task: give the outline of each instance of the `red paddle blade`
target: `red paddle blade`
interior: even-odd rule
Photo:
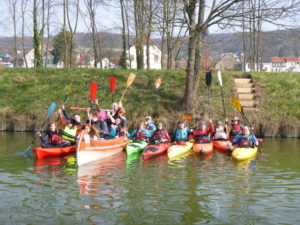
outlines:
[[[110,78],[110,88],[112,93],[116,92],[115,91],[116,85],[116,77],[112,76]]]
[[[96,97],[97,87],[98,89],[98,84],[96,83],[91,83],[90,86],[90,97],[91,101],[94,101]]]

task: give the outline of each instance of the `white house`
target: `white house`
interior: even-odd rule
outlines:
[[[117,68],[121,68],[120,64],[119,66],[120,61],[120,57],[104,57],[106,58],[102,58],[102,68],[105,69]],[[100,68],[100,63],[98,63],[99,65]],[[98,65],[97,66],[98,68]]]
[[[250,72],[255,70],[256,72],[257,68],[259,68],[258,71],[271,72],[272,72],[272,63],[260,63],[259,65],[255,64],[255,65],[248,63],[246,63],[246,67],[245,70],[246,72]]]
[[[54,56],[53,56],[48,48],[47,50],[44,46],[43,53],[43,61],[44,67],[51,67],[53,68],[57,66],[54,64],[53,63]],[[34,67],[35,62],[34,49],[33,49],[29,51],[25,56],[27,63],[28,68],[30,68]],[[23,66],[24,67],[26,67],[25,61],[24,59]]]
[[[151,41],[149,41],[149,46],[150,64],[150,68],[148,69],[160,69],[162,68],[161,64],[161,60],[162,54],[160,49]],[[136,47],[135,45],[131,45],[128,50],[127,53],[127,54],[130,58],[130,60],[128,58],[127,63],[129,65],[130,65],[130,61],[131,59],[131,68],[136,69],[137,67]],[[143,46],[144,62],[144,68],[147,68],[147,40],[144,40]]]
[[[272,71],[275,72],[300,72],[300,57],[272,57]]]

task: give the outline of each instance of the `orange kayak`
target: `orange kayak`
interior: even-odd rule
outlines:
[[[37,159],[40,159],[50,157],[56,157],[66,155],[72,153],[76,151],[76,145],[71,146],[65,147],[49,148],[39,147],[34,149],[33,151]]]
[[[213,140],[213,144],[214,148],[223,152],[229,152],[231,148],[232,149],[233,149],[230,141],[222,140]]]
[[[207,143],[194,143],[193,147],[193,151],[196,153],[201,154],[207,154],[212,153],[213,149],[213,143],[211,142]]]
[[[77,146],[77,163],[79,166],[87,163],[111,156],[120,152],[126,147],[128,143],[128,139],[127,136],[118,137],[118,138],[109,139],[95,140],[89,137],[88,134],[84,134],[82,131],[81,136],[79,142]]]

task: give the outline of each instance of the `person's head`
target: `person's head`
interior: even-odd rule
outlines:
[[[239,122],[239,118],[237,117],[235,117],[232,119],[232,123],[237,125]]]
[[[242,130],[242,133],[245,135],[249,135],[250,133],[249,127],[248,126],[244,126]]]
[[[151,120],[151,116],[147,116],[146,119],[146,123],[150,122]]]
[[[87,133],[88,133],[92,130],[91,129],[89,124],[85,124],[82,128],[82,130],[83,130]]]
[[[54,132],[56,129],[57,128],[56,123],[52,122],[53,123],[49,123],[49,130],[52,132]]]
[[[202,130],[206,129],[206,123],[204,121],[200,121],[202,122],[199,122],[199,128]]]
[[[117,110],[118,108],[118,103],[114,102],[113,104],[112,102],[112,108],[113,110]]]
[[[92,112],[92,120],[94,121],[98,121],[98,115],[95,111],[93,114]]]
[[[163,129],[163,125],[160,121],[158,124],[157,122],[157,129],[159,130]]]
[[[73,127],[72,121],[71,120],[67,120],[66,123],[69,128]]]
[[[121,123],[121,119],[119,117],[115,119],[115,124],[118,125]]]
[[[222,121],[217,121],[217,126],[218,128],[222,128],[223,126],[223,125]]]
[[[184,121],[178,121],[177,126],[179,129],[184,129],[185,125]]]
[[[138,129],[144,129],[145,127],[145,125],[142,121],[140,124],[139,122]]]
[[[74,119],[75,121],[80,123],[81,122],[81,118],[79,114],[74,114]]]

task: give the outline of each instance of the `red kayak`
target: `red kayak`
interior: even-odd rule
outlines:
[[[223,152],[229,152],[232,148],[233,150],[231,142],[227,140],[228,141],[224,140],[213,140],[213,144],[214,148]]]
[[[145,160],[151,157],[163,154],[163,153],[167,152],[168,149],[171,145],[171,143],[159,143],[157,144],[148,144],[144,150],[142,154],[143,159]]]
[[[47,148],[39,147],[34,149],[33,151],[36,156],[37,159],[40,159],[50,157],[55,157],[70,154],[68,153],[72,153],[76,151],[76,145],[72,145],[74,146],[63,147],[51,148]]]
[[[263,139],[259,138],[257,138],[258,142],[261,143],[263,142]],[[232,142],[235,138],[236,137],[230,137],[229,140],[230,141]]]
[[[193,151],[196,153],[201,154],[208,154],[212,153],[213,149],[213,143],[211,142],[205,143],[201,143],[201,142],[199,143],[194,143],[193,147]]]

